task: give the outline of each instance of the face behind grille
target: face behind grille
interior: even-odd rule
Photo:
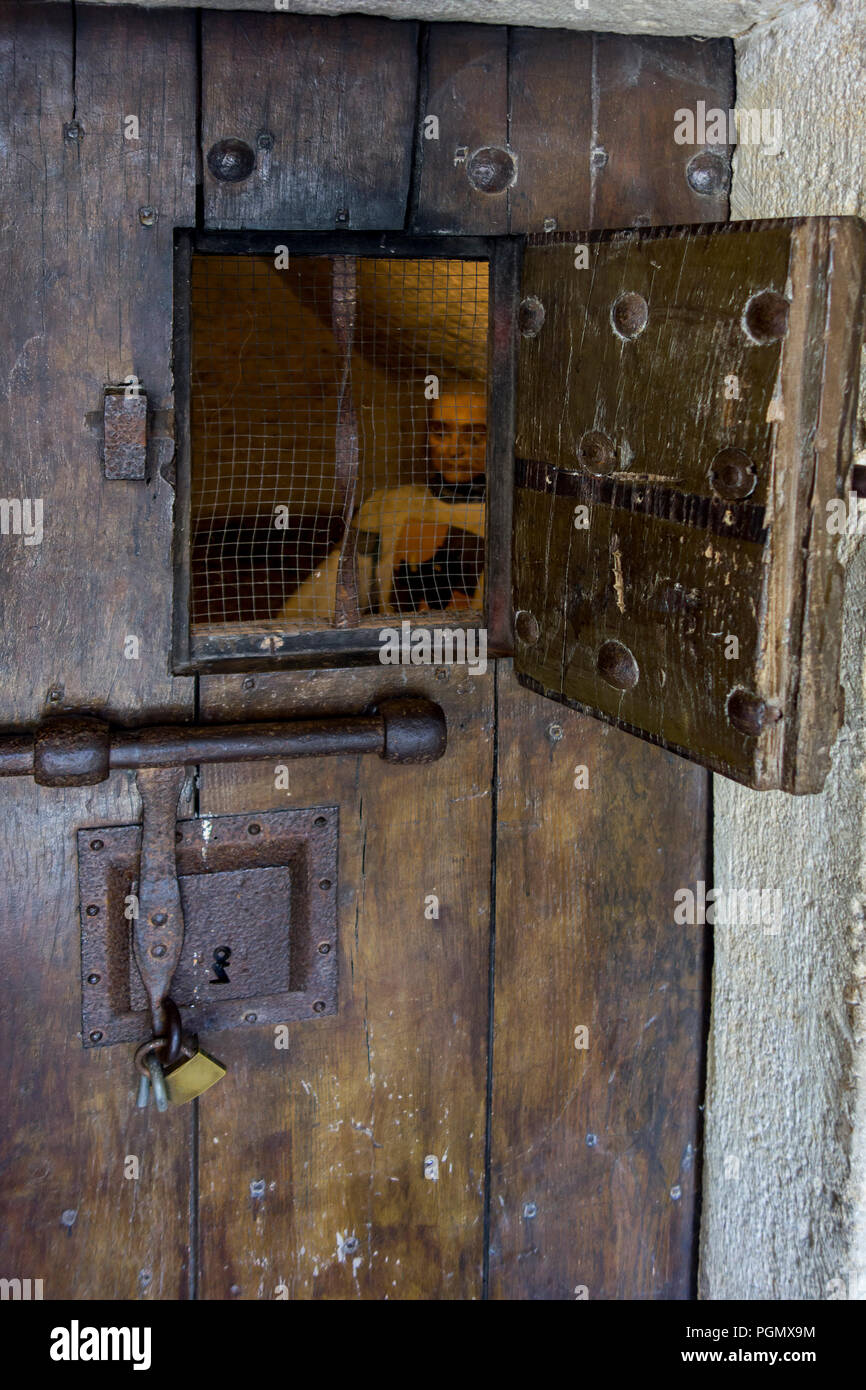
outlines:
[[[488,268],[486,261],[329,256],[276,256],[207,254],[193,256],[191,308],[191,619],[198,633],[234,624],[253,631],[259,623],[291,633],[379,624],[384,614],[430,622],[438,615],[480,620],[484,578]]]

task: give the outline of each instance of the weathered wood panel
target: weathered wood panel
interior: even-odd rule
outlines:
[[[704,141],[690,145],[676,143],[676,112],[690,109],[697,118],[698,102],[727,113],[734,104],[733,47],[729,40],[662,39],[605,34],[595,36],[593,83],[596,94],[592,164],[593,182],[590,227],[599,228],[725,220],[727,211],[730,148]],[[697,193],[687,180],[689,160],[708,153],[712,157],[695,180],[709,191]],[[695,136],[701,135],[696,119]]]
[[[513,1299],[674,1299],[691,1297],[696,1186],[698,1179],[698,1105],[706,1022],[702,928],[673,925],[674,892],[705,877],[706,774],[617,730],[558,706],[518,686],[506,662],[498,663],[498,782],[490,1267],[490,1297]],[[587,768],[588,786],[574,787],[579,767]]]
[[[358,16],[342,17],[337,21],[279,13],[266,16],[204,13],[202,28],[202,147],[205,227],[298,230],[390,230],[404,227],[408,199],[417,97],[417,25]],[[229,182],[214,175],[223,141],[236,142],[224,155],[236,173],[254,160],[248,176]]]
[[[190,708],[191,683],[168,678],[172,488],[159,473],[171,458],[156,441],[150,449],[148,484],[103,481],[100,432],[86,417],[101,409],[103,385],[136,374],[157,412],[171,409],[170,349],[172,225],[194,216],[195,47],[193,17],[78,9],[74,38],[72,8],[5,6],[0,14],[4,145],[11,155],[15,178],[4,181],[3,295],[9,328],[1,344],[3,497],[43,499],[43,538],[29,547],[15,533],[0,536],[3,651],[0,722],[34,721],[53,688],[56,708],[94,709],[122,720],[181,715]],[[0,784],[3,828],[0,910],[0,969],[10,988],[2,1022],[8,1093],[4,1108],[3,1168],[6,1197],[2,1263],[4,1276],[44,1279],[44,1298],[183,1297],[187,1288],[186,1252],[189,1221],[188,1115],[135,1114],[132,1060],[128,1048],[83,1051],[80,1040],[80,977],[75,828],[136,819],[129,779],[119,775],[97,790],[57,791],[14,779]],[[139,139],[124,140],[124,120],[132,113],[140,122]],[[139,660],[123,657],[128,633],[140,638]],[[138,1179],[123,1175],[128,1154],[140,1162]],[[142,225],[139,207],[156,208],[155,225]]]
[[[412,214],[410,230],[418,232],[448,232],[456,234],[505,234],[508,230],[509,186],[488,192],[471,183],[472,158],[480,150],[493,149],[507,153],[508,120],[507,29],[467,24],[436,24],[427,29],[426,58],[422,71],[422,95],[421,126],[416,156],[417,202]],[[423,123],[432,116],[439,122],[436,138],[427,138]]]
[[[206,1298],[467,1299],[481,1297],[491,819],[493,672],[473,679],[455,668],[442,680],[431,670],[381,670],[203,679],[202,710],[209,719],[326,714],[363,709],[373,696],[407,688],[437,699],[447,714],[450,747],[442,761],[421,768],[389,766],[374,758],[322,760],[289,764],[289,792],[277,790],[271,765],[202,769],[201,810],[205,814],[317,805],[339,805],[339,1010],[336,1016],[289,1025],[289,1050],[278,1050],[274,1027],[214,1035],[211,1049],[229,1066],[228,1077],[200,1103],[201,1295]],[[438,919],[425,917],[431,893],[439,897]]]
[[[837,696],[843,577],[827,505],[844,507],[862,336],[866,236],[858,219],[794,219],[767,223],[732,223],[725,230],[661,229],[589,239],[586,269],[575,268],[573,244],[530,246],[524,261],[523,292],[549,310],[538,334],[522,340],[518,360],[515,605],[536,617],[540,632],[518,635],[516,669],[540,688],[752,786],[812,793],[822,787],[838,722]]]
[[[591,154],[593,123],[593,66],[594,36],[561,31],[517,27],[509,31],[509,85],[510,141],[518,162],[518,177],[510,193],[510,232],[527,233],[586,227],[590,224]]]

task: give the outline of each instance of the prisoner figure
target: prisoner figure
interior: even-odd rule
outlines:
[[[483,593],[486,438],[486,389],[483,383],[463,380],[441,385],[439,398],[429,402],[427,422],[427,482],[378,489],[363,501],[349,524],[355,530],[359,610],[362,615],[404,615],[433,610],[480,609]],[[294,592],[278,616],[287,625],[334,624],[337,579],[341,550],[337,546],[318,569]]]

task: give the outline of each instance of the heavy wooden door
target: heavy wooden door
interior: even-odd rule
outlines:
[[[60,791],[17,780],[1,784],[4,869],[0,908],[6,1071],[4,1276],[44,1279],[45,1298],[688,1298],[692,1293],[707,968],[700,930],[673,927],[674,891],[707,877],[707,777],[699,768],[521,688],[503,659],[471,679],[459,667],[412,671],[411,687],[442,705],[450,728],[446,758],[424,769],[350,759],[293,765],[288,790],[255,765],[200,770],[191,813],[202,816],[328,804],[340,806],[338,1014],[290,1025],[288,1049],[252,1021],[207,1040],[230,1071],[202,1101],[164,1115],[135,1111],[131,1055],[125,1046],[81,1048],[75,830],[136,821],[139,808],[130,778],[118,772],[100,788]],[[372,20],[48,7],[2,10],[5,118],[18,178],[3,189],[17,304],[4,348],[4,496],[44,502],[42,544],[4,533],[2,723],[20,726],[58,708],[98,712],[123,725],[174,719],[232,720],[355,710],[408,682],[400,668],[172,676],[172,228],[361,229],[486,235],[723,219],[724,182],[689,180],[689,154],[670,137],[678,107],[732,104],[730,44]],[[146,482],[107,481],[100,470],[102,389],[132,374],[146,387],[152,415]],[[221,141],[243,141],[256,155],[247,179],[217,180],[208,156]],[[438,117],[438,139],[425,137],[425,116]]]

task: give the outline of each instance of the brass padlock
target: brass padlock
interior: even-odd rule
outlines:
[[[197,1039],[193,1037],[183,1041],[181,1045],[182,1057],[165,1071],[165,1085],[169,1103],[173,1105],[183,1104],[201,1095],[226,1074],[226,1067],[215,1058],[198,1048]]]

